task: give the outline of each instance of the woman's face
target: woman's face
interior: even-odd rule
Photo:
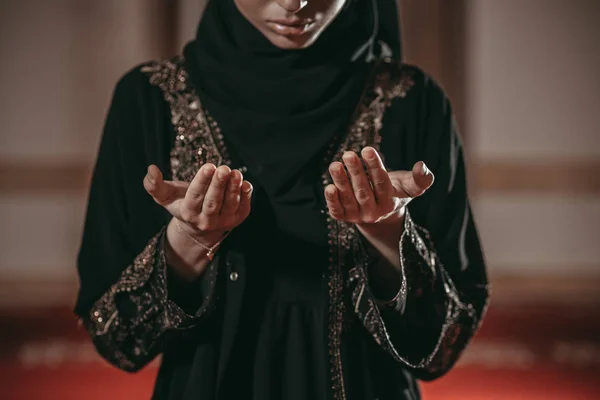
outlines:
[[[283,49],[304,49],[314,43],[319,36],[335,18],[347,0],[233,0],[242,15],[274,45]]]

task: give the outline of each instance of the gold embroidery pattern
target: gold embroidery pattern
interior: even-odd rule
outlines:
[[[373,81],[369,86],[357,110],[357,115],[346,137],[342,142],[336,152],[332,154],[334,143],[338,142],[335,138],[325,159],[326,163],[340,160],[345,151],[353,151],[358,152],[367,145],[371,145],[378,149],[381,142],[380,131],[384,112],[394,99],[405,96],[414,83],[411,75],[396,64],[384,61],[378,64],[375,69]],[[333,395],[335,400],[345,400],[346,396],[340,348],[342,331],[345,320],[349,318],[343,296],[347,271],[342,270],[344,263],[349,260],[350,251],[358,235],[355,225],[337,221],[328,216],[327,220],[329,252],[329,279],[328,283],[329,301],[329,341],[330,375],[332,382]],[[327,169],[322,176],[324,186],[333,183]],[[328,215],[324,208],[323,213]]]
[[[355,310],[363,324],[371,334],[378,345],[388,352],[398,361],[412,367],[417,367],[408,360],[399,355],[394,347],[384,324],[379,307],[374,297],[369,293],[368,280],[366,271],[369,265],[368,256],[362,248],[355,248],[354,267],[350,270],[349,285],[352,292],[352,300]],[[407,271],[423,271],[422,275],[427,276],[431,284],[433,280],[431,272],[434,268],[434,264],[428,265],[427,270],[429,274],[424,273],[423,268],[419,263],[423,263],[423,260],[431,260],[429,256],[422,258],[423,253],[430,253],[417,233],[408,211],[405,215],[403,232],[401,236],[399,249],[401,256],[402,281],[399,295],[395,297],[394,303],[385,305],[399,312],[403,310],[408,291],[407,276]]]
[[[100,354],[117,367],[127,371],[136,371],[152,360],[160,351],[159,347],[161,339],[167,330],[175,328],[183,329],[192,327],[196,322],[196,317],[204,315],[214,307],[212,296],[216,279],[216,268],[213,262],[206,274],[214,278],[211,282],[211,288],[200,310],[193,316],[187,314],[178,306],[168,299],[166,277],[166,255],[164,249],[165,229],[152,238],[144,249],[123,272],[119,280],[94,304],[89,317],[84,323]]]
[[[187,182],[191,181],[200,167],[206,163],[212,163],[218,166],[222,164],[231,165],[228,153],[224,143],[223,136],[217,124],[203,108],[193,88],[188,83],[190,78],[184,67],[183,57],[177,57],[170,60],[156,62],[142,68],[142,72],[147,73],[150,77],[150,82],[160,88],[171,109],[171,121],[176,133],[175,144],[171,151],[171,166],[174,179]]]

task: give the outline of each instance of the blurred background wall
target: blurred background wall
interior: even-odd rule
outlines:
[[[545,0],[503,1],[483,0],[441,2],[426,0],[421,2],[405,2],[405,17],[410,13],[424,15],[434,27],[431,37],[424,35],[421,20],[409,19],[406,24],[408,60],[422,65],[441,81],[454,101],[470,161],[471,188],[475,210],[494,285],[496,299],[522,300],[523,296],[566,301],[592,297],[597,299],[600,250],[600,130],[597,114],[600,104],[600,80],[595,72],[600,59],[599,33],[600,1],[583,1]]]
[[[600,2],[592,0],[453,0],[404,0],[401,11],[407,61],[419,65],[442,84],[451,97],[463,134],[469,158],[472,197],[495,288],[495,300],[542,296],[554,299],[564,290],[563,300],[596,299],[600,288],[600,128],[597,115],[600,104],[600,80],[595,73],[600,62],[599,28]],[[185,42],[193,37],[204,2],[200,0],[105,0],[100,2],[73,0],[1,0],[0,5],[0,117],[2,129],[0,143],[0,301],[5,304],[70,303],[76,290],[75,258],[81,231],[90,170],[93,164],[105,114],[114,84],[128,69],[145,60],[177,54]]]
[[[487,255],[500,292],[518,287],[522,290],[518,293],[570,301],[599,298],[600,244],[600,123],[597,116],[600,105],[600,81],[597,70],[600,60],[599,36],[600,2],[593,0],[536,0],[514,1],[473,0],[469,2],[466,68],[468,78],[467,89],[466,126],[473,165],[476,210]]]

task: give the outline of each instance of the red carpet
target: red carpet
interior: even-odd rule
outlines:
[[[425,400],[600,400],[600,323],[599,312],[591,307],[586,308],[568,307],[493,307],[480,333],[454,370],[440,380],[422,385]],[[107,400],[149,399],[157,365],[150,366],[138,374],[128,374],[112,368],[99,359],[83,332],[77,330],[75,321],[66,310],[32,310],[0,316],[0,400]]]

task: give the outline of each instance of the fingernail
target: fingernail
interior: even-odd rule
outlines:
[[[430,172],[428,168],[423,161],[421,169],[421,173],[424,177],[426,175]]]
[[[364,158],[367,158],[371,160],[375,158],[375,150],[371,147],[365,147],[363,150],[362,154]],[[366,155],[367,157],[364,156]]]
[[[204,171],[205,176],[209,177],[212,176],[215,170],[216,169],[212,166],[209,166],[205,168]]]

